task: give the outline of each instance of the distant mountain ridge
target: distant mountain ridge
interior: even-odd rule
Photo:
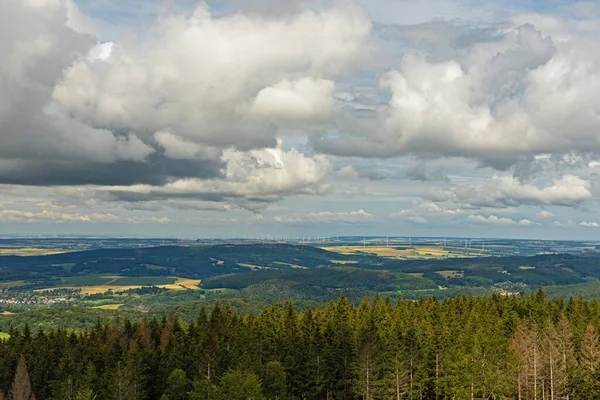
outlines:
[[[184,275],[196,277],[204,277],[235,272],[241,270],[247,271],[264,268],[272,269],[315,268],[331,265],[333,260],[362,259],[357,256],[346,256],[309,246],[300,246],[284,244],[252,244],[234,245],[222,244],[213,246],[196,246],[188,247],[172,246],[120,249],[100,249],[33,257],[13,256],[0,257],[0,271],[3,279],[28,278],[41,275],[58,277],[97,273],[116,273],[133,276],[164,275]]]

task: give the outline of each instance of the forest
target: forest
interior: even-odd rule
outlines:
[[[96,323],[93,328],[80,332],[60,330],[34,332],[27,326],[20,330],[11,329],[9,338],[0,342],[0,397],[16,400],[27,399],[153,399],[170,400],[193,399],[235,400],[260,399],[547,399],[600,399],[600,301],[577,299],[551,301],[542,290],[515,296],[476,297],[461,295],[441,301],[433,297],[416,300],[365,299],[356,306],[343,295],[325,307],[298,312],[290,302],[266,306],[259,314],[241,314],[227,304],[216,303],[211,309],[199,308],[191,321],[185,321],[173,316]]]

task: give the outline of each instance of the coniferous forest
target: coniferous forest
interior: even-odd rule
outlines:
[[[343,296],[323,308],[298,313],[290,302],[265,308],[258,316],[242,315],[226,305],[217,305],[211,310],[199,309],[195,320],[186,323],[173,316],[135,321],[123,320],[108,324],[99,323],[91,330],[79,332],[61,330],[33,332],[28,328],[10,331],[10,338],[0,343],[0,398],[18,400],[29,399],[128,399],[194,400],[205,399],[436,399],[600,399],[600,347],[599,338],[600,302],[577,299],[550,301],[542,291],[514,297],[479,297],[461,296],[440,301],[433,298],[393,303],[377,296],[356,306]]]

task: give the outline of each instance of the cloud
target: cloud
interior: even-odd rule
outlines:
[[[449,178],[445,173],[442,167],[438,167],[433,170],[428,170],[427,166],[425,162],[420,162],[407,169],[405,174],[408,179],[415,181],[427,182],[428,181],[434,181],[449,182]]]
[[[64,73],[63,79],[53,92],[53,99],[78,118],[92,125],[112,129],[154,133],[158,131],[169,130],[186,141],[223,148],[234,146],[239,149],[274,146],[278,130],[270,125],[274,121],[284,126],[286,120],[303,121],[306,127],[327,117],[331,111],[333,102],[333,78],[346,72],[366,53],[370,30],[370,22],[358,7],[345,3],[339,6],[323,10],[303,12],[280,18],[267,19],[254,15],[237,14],[214,17],[206,5],[200,5],[189,15],[166,16],[151,33],[143,36],[144,41],[117,42],[113,45],[111,57],[104,59],[80,59]]]
[[[522,219],[518,221],[517,225],[522,226],[531,226],[535,224],[535,223],[527,219]]]
[[[262,89],[255,98],[250,108],[251,114],[277,121],[278,120],[298,120],[302,121],[319,120],[325,120],[332,115],[334,103],[333,98],[334,82],[327,80],[317,80],[310,78],[303,78],[301,79],[292,81],[286,79],[272,86]]]
[[[379,171],[375,170],[361,170],[357,171],[354,167],[350,165],[346,165],[338,170],[335,174],[337,178],[342,180],[346,180],[367,179],[371,181],[378,181],[382,180],[387,177]]]
[[[471,215],[466,219],[470,222],[480,224],[494,225],[503,226],[521,226],[525,227],[534,225],[534,223],[527,219],[522,219],[518,221],[509,218],[503,217],[499,217],[495,215],[490,215],[487,217],[480,215]]]
[[[448,208],[442,207],[432,202],[415,201],[412,209],[406,209],[389,215],[393,218],[405,219],[420,224],[429,224],[430,220],[434,220],[436,224],[442,224],[449,223],[454,220],[456,216],[463,214],[465,211],[458,208]]]
[[[170,222],[169,218],[161,217],[139,218],[118,216],[113,214],[107,213],[106,214],[98,213],[81,214],[56,212],[47,210],[43,210],[38,212],[33,212],[8,209],[10,210],[0,210],[0,221],[7,222],[32,223],[124,223],[133,223],[137,224],[142,223],[165,224]]]
[[[253,208],[247,203],[268,203],[280,200],[283,196],[298,194],[321,194],[329,190],[325,180],[331,168],[329,161],[323,156],[308,157],[296,150],[284,151],[280,143],[277,148],[256,150],[245,152],[230,149],[224,151],[223,156],[226,165],[220,177],[211,179],[199,179],[185,178],[172,181],[161,186],[143,185],[135,185],[124,187],[104,187],[94,189],[99,193],[104,193],[118,201],[141,202],[170,199],[194,199],[215,202],[232,201],[244,208]]]
[[[348,165],[341,168],[335,173],[338,178],[345,180],[351,180],[358,179],[359,175],[357,171],[355,170],[353,166],[349,165]]]
[[[452,198],[454,202],[480,207],[499,207],[529,205],[544,205],[575,206],[592,199],[591,182],[572,175],[566,175],[562,178],[553,181],[547,186],[541,188],[531,184],[523,184],[513,177],[501,176],[495,176],[489,181],[467,185],[454,189],[452,193]]]
[[[160,147],[162,147],[165,151],[165,155],[171,159],[196,159],[211,160],[218,159],[221,155],[221,150],[208,146],[202,146],[192,142],[187,141],[168,131],[159,131],[154,134],[154,138]]]
[[[315,148],[328,154],[367,157],[391,157],[408,154],[431,157],[465,157],[498,169],[504,169],[540,154],[563,154],[571,152],[600,152],[600,145],[596,133],[600,127],[597,115],[600,103],[596,94],[600,89],[600,63],[597,46],[584,35],[572,35],[566,40],[557,40],[529,24],[524,23],[506,27],[495,27],[495,34],[488,34],[456,53],[443,55],[427,53],[427,48],[411,49],[402,57],[399,67],[383,75],[380,81],[381,95],[390,94],[387,105],[378,107],[368,120],[370,128],[350,129],[332,134],[319,132],[312,139]],[[439,33],[429,31],[435,38]]]
[[[450,200],[452,196],[452,192],[450,190],[446,190],[438,188],[434,188],[423,193],[422,197],[426,200],[431,202],[440,203],[445,202]]]
[[[184,160],[170,159],[158,153],[149,156],[146,162],[124,161],[124,160],[110,163],[79,160],[72,161],[66,160],[47,161],[23,160],[0,160],[0,184],[7,184],[41,186],[91,185],[119,185],[126,186],[136,184],[163,185],[176,179],[186,178],[203,179],[210,179],[220,176],[224,164],[222,160]]]
[[[537,214],[538,217],[543,218],[553,218],[555,215],[549,211],[543,210]]]
[[[600,226],[600,224],[596,222],[589,222],[583,221],[578,224],[578,225],[584,227],[599,228]]]
[[[0,160],[43,161],[74,160],[104,163],[123,161],[142,161],[154,151],[132,133],[117,135],[108,130],[89,126],[70,116],[54,104],[51,99],[55,83],[60,80],[63,70],[71,65],[73,61],[87,53],[94,43],[93,37],[76,32],[67,26],[67,10],[65,2],[57,0],[20,2],[4,1],[0,2],[0,46],[3,50],[3,61],[0,67]]]
[[[277,215],[271,218],[273,221],[281,223],[347,223],[349,224],[371,222],[375,216],[361,209],[360,210],[347,212],[323,212],[309,213],[302,215],[297,214],[283,215]],[[261,220],[266,220],[266,217],[262,217]]]
[[[0,66],[0,185],[80,187],[85,196],[130,203],[129,208],[160,209],[170,199],[193,199],[199,202],[232,203],[236,206],[256,211],[288,195],[324,193],[327,189],[325,178],[331,168],[328,160],[322,155],[306,156],[294,149],[284,151],[280,137],[285,126],[307,128],[331,118],[334,108],[334,79],[350,71],[368,49],[371,23],[359,8],[347,3],[266,18],[255,14],[225,14],[214,17],[203,3],[185,15],[166,9],[155,26],[148,24],[137,35],[100,44],[80,27],[90,21],[71,0],[33,0],[14,2],[0,0],[0,46],[3,50],[3,62]]]

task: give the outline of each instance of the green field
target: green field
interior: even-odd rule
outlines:
[[[92,307],[96,309],[111,310],[116,310],[120,308],[123,304],[107,304],[105,305],[98,306]]]

